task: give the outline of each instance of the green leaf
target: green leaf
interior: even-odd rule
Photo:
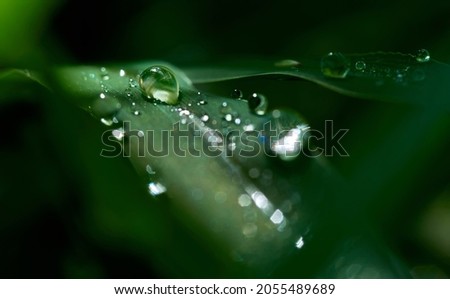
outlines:
[[[422,106],[431,106],[450,111],[450,101],[448,97],[450,90],[448,83],[450,79],[450,66],[435,60],[424,62],[418,62],[415,56],[409,54],[376,52],[365,54],[349,54],[345,56],[348,72],[344,78],[336,78],[325,75],[321,64],[326,57],[320,59],[285,60],[276,62],[272,61],[262,61],[233,63],[233,62],[222,65],[185,69],[186,75],[195,83],[208,83],[259,76],[269,76],[298,78],[313,82],[329,89],[348,96],[366,99],[396,102]],[[362,61],[364,66],[363,71],[358,69]]]

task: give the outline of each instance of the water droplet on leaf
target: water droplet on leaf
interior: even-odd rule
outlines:
[[[355,69],[361,71],[363,71],[366,67],[366,65],[364,61],[357,61],[355,64]]]
[[[336,52],[331,52],[323,57],[321,61],[321,70],[324,75],[328,77],[337,78],[345,78],[350,70],[349,64],[350,65],[349,61],[343,54]]]
[[[277,130],[274,138],[267,138],[268,143],[270,150],[278,156],[281,160],[288,161],[295,159],[301,152],[303,147],[304,138],[310,128],[298,115],[293,112],[277,110],[272,113],[274,125],[269,127]],[[273,136],[272,131],[271,134]]]
[[[239,89],[234,89],[231,94],[231,97],[235,99],[239,99],[243,97],[243,94],[241,90]]]
[[[178,102],[179,92],[179,86],[175,76],[171,70],[166,67],[162,66],[152,66],[143,71],[140,75],[139,84],[141,88],[145,93],[147,97],[153,99],[158,100],[167,104],[173,105]]]
[[[167,190],[165,186],[158,182],[150,182],[148,185],[148,189],[150,194],[153,196],[157,196],[161,194],[166,192]]]
[[[250,110],[254,113],[258,115],[264,115],[266,112],[268,106],[268,102],[266,98],[266,97],[261,94],[256,93],[252,93],[248,100],[248,105]]]
[[[421,49],[417,51],[416,56],[415,54],[416,61],[421,63],[430,61],[431,57],[429,51],[425,49]]]
[[[113,124],[113,120],[111,119],[102,118],[100,119],[102,123],[108,126],[111,126]]]
[[[275,64],[275,66],[280,67],[294,67],[300,65],[300,62],[299,62],[295,60],[289,59],[284,59],[286,60],[277,61]]]

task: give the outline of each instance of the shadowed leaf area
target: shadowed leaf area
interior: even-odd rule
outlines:
[[[31,30],[17,25],[17,35],[0,28],[0,39],[10,42],[0,53],[0,113],[2,122],[0,203],[2,207],[0,270],[2,278],[227,278],[250,277],[293,278],[446,278],[449,274],[449,164],[450,90],[449,41],[450,24],[446,21],[450,6],[441,2],[431,5],[408,4],[407,11],[402,4],[355,2],[349,6],[332,2],[321,4],[289,2],[265,5],[253,0],[239,6],[210,2],[159,1],[104,5],[102,10],[76,2],[30,4],[30,11],[20,16],[25,24],[40,24]],[[218,14],[235,21],[217,23]],[[14,12],[14,3],[1,4]]]

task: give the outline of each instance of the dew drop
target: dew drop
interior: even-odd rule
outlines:
[[[266,112],[268,106],[268,102],[265,96],[262,95],[257,93],[252,93],[248,100],[248,105],[250,110],[254,113],[258,115],[264,115]]]
[[[225,120],[229,122],[233,120],[231,119],[233,119],[231,114],[226,114],[224,118],[225,118]]]
[[[123,128],[118,128],[120,129],[116,129],[112,131],[112,134],[117,140],[122,141],[125,136],[125,132]]]
[[[294,67],[300,65],[300,62],[299,62],[295,60],[290,59],[286,59],[284,60],[276,61],[275,66],[280,67]]]
[[[267,140],[270,150],[278,156],[281,160],[288,161],[295,159],[302,151],[303,147],[304,138],[310,128],[298,115],[293,112],[287,111],[275,110],[272,114],[274,125],[269,127],[275,127],[277,132],[270,132],[270,134],[276,138],[267,138],[272,140]]]
[[[129,80],[129,85],[132,89],[133,88],[137,87],[137,84],[135,80],[131,78]]]
[[[366,66],[365,62],[360,60],[361,61],[357,61],[355,64],[355,69],[361,71],[363,71],[366,67]]]
[[[158,182],[150,182],[148,185],[148,189],[149,193],[153,196],[157,196],[161,194],[166,192],[167,190],[165,186]]]
[[[209,116],[206,114],[205,114],[201,116],[201,120],[204,122],[207,122],[209,120]]]
[[[324,56],[321,60],[321,70],[324,75],[328,77],[337,78],[345,78],[350,70],[349,64],[349,60],[342,54],[338,52],[331,52]]]
[[[100,93],[99,97],[102,99],[105,99],[106,97],[107,96],[103,93]]]
[[[134,112],[133,110],[133,115],[138,116],[141,114],[139,110],[135,110]]]
[[[241,90],[239,89],[234,89],[231,94],[231,97],[235,99],[239,99],[243,97],[243,94]]]
[[[143,71],[140,75],[139,82],[140,87],[145,93],[147,97],[153,99],[158,100],[167,104],[173,105],[178,102],[179,92],[179,86],[174,74],[171,70],[166,67],[162,66],[152,66]]]
[[[119,72],[119,76],[122,77],[123,77],[127,74],[126,73],[122,68]]]
[[[419,50],[418,50],[415,56],[417,62],[422,63],[430,61],[431,57],[429,51],[425,49],[421,49]]]
[[[111,126],[113,124],[113,120],[112,119],[102,118],[99,120],[104,124],[108,126]]]

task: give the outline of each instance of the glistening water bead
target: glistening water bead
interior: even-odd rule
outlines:
[[[168,68],[164,66],[152,66],[143,71],[140,75],[139,82],[140,87],[148,98],[153,99],[172,105],[176,104],[178,102],[179,92],[179,86],[175,76],[173,72]]]
[[[345,78],[350,70],[350,61],[341,53],[335,52],[331,52],[324,56],[321,60],[321,71],[325,76],[335,78]]]
[[[268,106],[268,102],[265,96],[261,94],[256,93],[252,93],[249,98],[248,101],[248,105],[250,110],[257,115],[264,115],[266,112]]]
[[[431,57],[429,51],[425,49],[421,49],[417,51],[416,56],[415,54],[416,61],[421,63],[430,61]]]

